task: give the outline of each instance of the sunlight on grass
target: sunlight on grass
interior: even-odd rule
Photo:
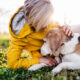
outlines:
[[[0,34],[0,40],[4,40],[7,39],[5,40],[10,39],[10,34]]]

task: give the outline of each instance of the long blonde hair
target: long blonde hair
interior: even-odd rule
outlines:
[[[47,27],[50,23],[52,19],[53,11],[53,7],[50,1],[51,0],[25,0],[24,4],[24,8],[25,18],[28,24],[34,26],[37,32],[38,31],[42,29],[42,28]]]

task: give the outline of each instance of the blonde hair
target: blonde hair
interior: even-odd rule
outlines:
[[[52,19],[51,20],[53,13],[53,7],[50,1],[51,0],[25,0],[24,5],[24,10],[25,18],[28,24],[34,26],[37,32],[38,31],[42,29],[42,28],[47,27],[50,23]]]

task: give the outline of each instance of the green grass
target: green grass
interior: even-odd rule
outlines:
[[[9,40],[0,40],[0,47],[3,48],[7,48],[9,45]]]
[[[9,34],[0,34],[0,49],[2,47],[3,48],[7,48],[9,46],[9,42],[10,36]]]
[[[60,71],[62,72],[57,75],[53,77],[51,74],[51,69],[52,71],[53,67],[45,67],[39,70],[35,71],[29,71],[26,69],[21,69],[23,68],[12,70],[13,69],[8,69],[7,66],[6,52],[9,45],[9,40],[10,36],[8,34],[4,35],[5,34],[1,35],[0,36],[0,80],[80,80],[80,70],[76,71],[69,70],[71,71],[66,70]]]

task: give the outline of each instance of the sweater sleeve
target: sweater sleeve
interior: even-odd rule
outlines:
[[[29,59],[22,59],[20,58],[22,51],[24,48],[25,44],[24,44],[19,41],[11,41],[10,44],[10,45],[8,49],[7,56],[7,60],[8,68],[14,69],[21,68],[26,68],[26,69],[30,67],[32,65],[40,63],[39,62],[39,61],[38,57],[34,57]],[[17,44],[14,43],[16,42]],[[23,45],[22,46],[22,44],[23,44]]]

